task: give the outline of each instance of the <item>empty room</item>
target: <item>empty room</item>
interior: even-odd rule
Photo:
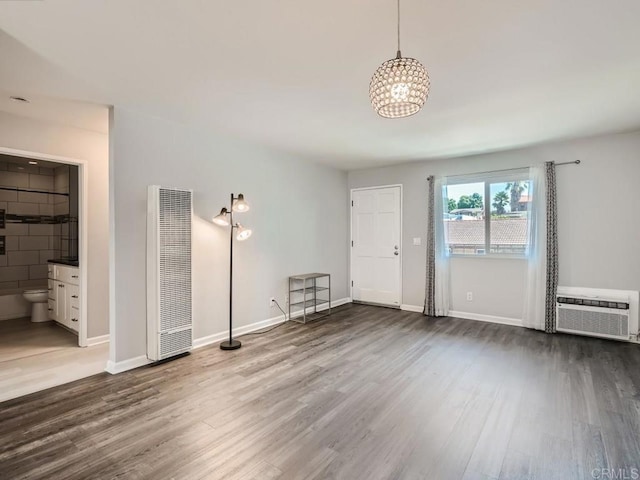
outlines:
[[[507,480],[640,479],[640,222],[636,209],[640,178],[640,3],[633,0],[444,2],[409,0],[224,2],[217,0],[9,0],[0,2],[0,479],[305,480]]]

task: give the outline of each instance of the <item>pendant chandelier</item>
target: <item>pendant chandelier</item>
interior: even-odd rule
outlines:
[[[397,0],[397,42],[398,46],[396,58],[385,61],[375,72],[370,82],[369,91],[370,100],[375,111],[381,116],[387,118],[399,118],[413,115],[419,111],[425,103],[428,96],[430,84],[429,76],[424,66],[415,58],[402,57],[400,49],[400,0]]]

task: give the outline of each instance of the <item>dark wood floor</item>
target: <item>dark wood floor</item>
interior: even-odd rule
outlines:
[[[114,376],[104,374],[0,404],[0,478],[5,479],[278,479],[550,479],[635,478],[602,476],[602,472],[617,470],[630,475],[640,467],[640,346],[564,335],[549,335],[524,329],[457,319],[428,320],[420,314],[355,305],[338,308],[329,319],[310,325],[288,324],[265,335],[244,337],[242,350],[222,353],[216,346],[206,347],[175,361]]]

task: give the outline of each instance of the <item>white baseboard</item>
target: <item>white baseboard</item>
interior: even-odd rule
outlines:
[[[110,338],[109,334],[105,335],[88,338],[87,339],[87,347],[93,346],[109,342]]]
[[[335,308],[348,303],[352,303],[352,300],[349,296],[341,299],[335,300],[331,302],[331,308]],[[329,308],[327,304],[324,304],[317,307],[316,311],[323,311]],[[299,310],[293,314],[290,318],[297,318],[303,315],[302,310]],[[309,306],[306,310],[306,314],[309,315],[314,312],[314,308]]]
[[[400,307],[401,310],[406,311],[421,313],[423,313],[424,309],[422,306],[413,305],[407,304],[402,304]]]
[[[24,312],[13,313],[5,314],[0,314],[0,321],[7,320],[22,318],[28,317],[32,316],[30,311],[26,311]]]
[[[449,311],[448,316],[471,320],[514,326],[522,327],[523,325],[521,319],[516,319],[512,318],[488,315],[465,312],[455,311]]]
[[[282,314],[281,315],[240,327],[233,328],[233,335],[238,336],[259,330],[282,323],[286,320]],[[228,336],[228,330],[204,337],[199,338],[194,340],[193,345],[194,350],[205,346],[225,340]],[[352,302],[350,297],[339,299],[331,302],[331,307],[333,308]],[[295,318],[302,315],[302,310],[291,316]],[[318,311],[322,311],[328,309],[327,305],[318,308]],[[313,313],[313,308],[307,308],[307,314]]]
[[[113,374],[117,374],[143,366],[152,363],[145,355],[129,359],[119,362],[113,362],[109,360],[107,363],[106,372]]]
[[[146,356],[141,356],[119,362],[107,362],[107,366],[106,371],[112,374],[117,374],[152,363]],[[286,320],[282,314],[262,321],[239,327],[233,329],[234,336],[238,336],[282,323]],[[194,338],[193,349],[199,348],[225,340],[228,336],[228,331],[226,331],[195,339]],[[346,297],[331,302],[331,307],[334,308],[351,302],[351,298]],[[329,309],[327,304],[322,308],[318,307],[318,311]],[[295,318],[303,313],[300,312],[292,317]],[[307,313],[310,313],[314,310],[309,308]],[[102,337],[93,337],[97,339]],[[94,339],[87,339],[89,341]]]

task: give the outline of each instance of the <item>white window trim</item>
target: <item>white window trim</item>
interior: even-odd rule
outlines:
[[[525,180],[530,181],[528,168],[524,168],[507,171],[501,171],[459,175],[451,177],[447,177],[447,186],[477,183],[484,183],[484,197],[483,201],[484,211],[485,235],[485,252],[490,248],[490,233],[491,213],[490,204],[491,200],[490,193],[490,188],[492,183],[507,183],[511,181]],[[495,253],[475,254],[449,253],[448,256],[455,259],[463,258],[467,259],[471,258],[476,259],[507,259],[524,260],[528,259],[528,254],[512,254],[508,253],[500,254]],[[440,221],[445,222],[441,218]]]

